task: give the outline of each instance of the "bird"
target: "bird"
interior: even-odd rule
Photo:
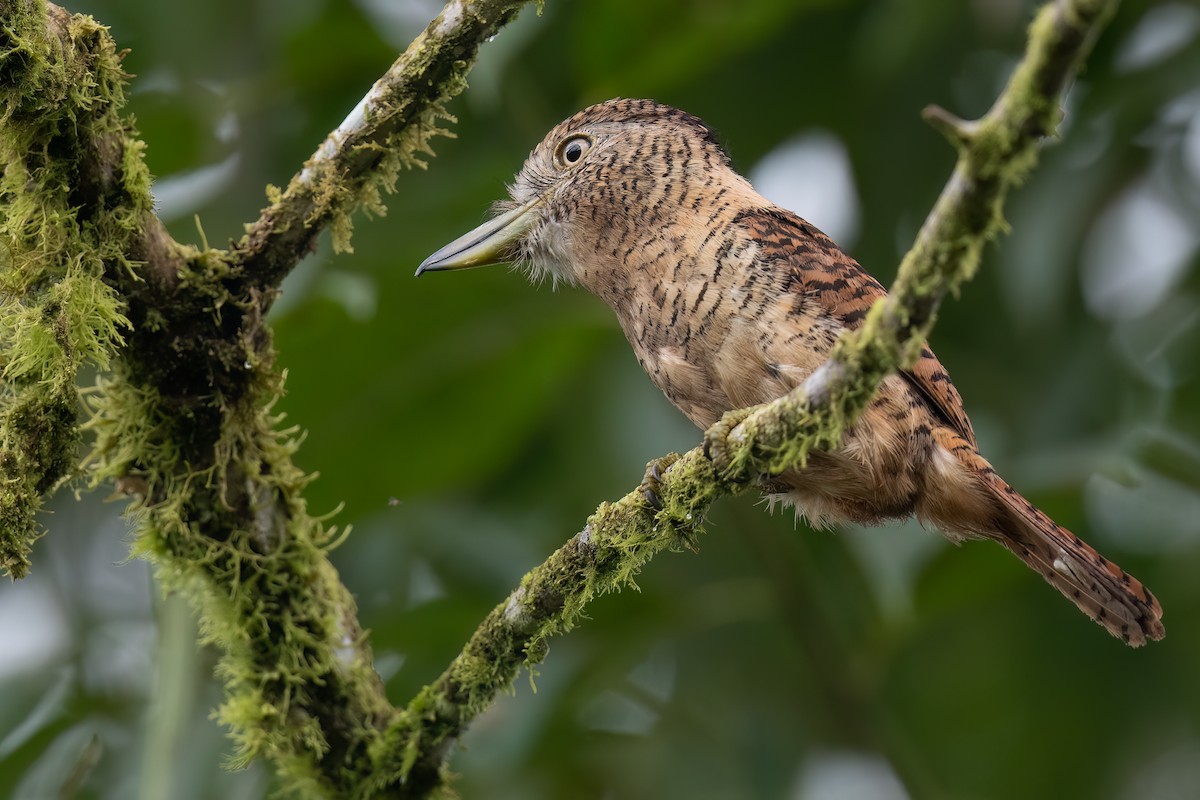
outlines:
[[[827,359],[841,335],[856,329],[886,289],[816,226],[761,196],[735,168],[711,127],[692,114],[652,100],[618,98],[587,107],[552,128],[531,152],[489,220],[428,256],[416,274],[506,263],[522,266],[531,278],[582,286],[611,307],[642,368],[669,400],[696,425],[706,430],[730,411],[769,402],[795,389]],[[959,393],[927,343],[912,367],[889,376],[835,449],[812,452],[803,466],[774,477],[771,487],[817,528],[847,523],[874,524],[914,516],[955,542],[982,538],[1001,544],[1114,636],[1135,647],[1164,637],[1161,605],[1148,588],[1022,497],[983,457]]]

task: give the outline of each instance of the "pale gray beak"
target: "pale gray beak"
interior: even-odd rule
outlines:
[[[416,277],[425,272],[481,267],[511,260],[517,255],[513,247],[532,226],[537,218],[536,211],[543,201],[543,196],[538,196],[526,203],[489,220],[438,250],[423,261],[416,271]]]

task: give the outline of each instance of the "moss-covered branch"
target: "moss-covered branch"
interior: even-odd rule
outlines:
[[[274,286],[312,247],[314,240],[326,225],[331,225],[335,250],[350,251],[350,215],[360,208],[380,216],[385,212],[379,189],[391,191],[401,168],[424,165],[423,157],[433,155],[428,142],[436,135],[446,134],[439,123],[453,120],[442,103],[465,88],[465,75],[483,42],[513,18],[527,0],[450,0],[441,13],[388,70],[320,146],[282,192],[275,188],[269,191],[271,203],[234,249],[235,261],[244,269],[246,280],[261,288]]]
[[[279,279],[300,259],[324,224],[345,219],[363,204],[378,211],[380,185],[389,189],[399,167],[417,163],[443,114],[439,103],[465,86],[463,78],[479,46],[520,4],[453,0],[253,227],[245,242],[230,251],[190,252],[173,285],[142,292],[131,287],[131,330],[123,360],[90,398],[97,441],[91,463],[93,480],[113,479],[136,492],[137,550],[151,557],[164,584],[184,590],[197,605],[204,636],[223,650],[219,671],[227,690],[219,718],[233,729],[243,761],[263,754],[274,761],[286,783],[311,796],[350,798],[409,795],[402,757],[386,758],[397,770],[380,769],[378,756],[396,742],[383,734],[395,712],[386,698],[351,596],[324,552],[338,540],[336,531],[308,512],[302,493],[308,479],[291,461],[297,438],[270,410],[283,387],[265,317]]]
[[[123,127],[117,111],[123,102],[123,77],[119,57],[102,27],[86,17],[73,18],[57,8],[49,18],[44,4],[28,0],[0,1],[0,164],[5,165],[0,180],[0,414],[0,570],[18,578],[28,572],[30,547],[41,531],[34,517],[44,497],[73,472],[80,438],[76,416],[76,374],[85,364],[107,367],[128,325],[119,296],[103,278],[108,271],[131,274],[130,243],[149,208],[148,177],[140,160],[96,159],[99,149],[115,147]]]
[[[136,552],[150,557],[164,586],[185,593],[197,609],[203,636],[223,651],[219,672],[227,688],[221,715],[240,744],[240,759],[265,755],[275,762],[284,784],[310,796],[360,798],[404,795],[405,773],[380,771],[379,762],[403,765],[383,736],[395,712],[385,698],[353,601],[326,555],[340,535],[307,510],[302,492],[309,479],[291,462],[298,438],[271,409],[283,386],[265,317],[278,281],[324,225],[378,201],[377,186],[389,186],[397,167],[417,162],[443,113],[439,103],[459,90],[478,45],[512,15],[519,2],[453,0],[360,109],[360,128],[349,120],[257,224],[243,249],[200,251],[174,242],[154,213],[138,135],[121,113],[124,75],[114,44],[101,24],[39,0],[0,0],[0,148],[5,164],[0,200],[0,335],[2,342],[0,553],[13,575],[25,571],[40,496],[71,471],[78,442],[76,372],[86,362],[103,368],[97,385],[84,393],[93,448],[84,465],[92,484],[110,483],[131,498]]]
[[[639,488],[614,503],[602,504],[579,533],[522,579],[520,586],[489,614],[451,665],[432,685],[426,687],[391,724],[380,758],[381,768],[393,772],[398,766],[386,760],[402,754],[402,766],[416,785],[437,784],[449,749],[468,724],[493,702],[497,692],[509,688],[521,667],[542,661],[548,649],[547,638],[570,631],[580,620],[587,604],[598,595],[628,587],[644,564],[665,549],[689,546],[711,501],[728,491],[719,485],[710,461],[697,448],[682,457],[668,456],[662,461],[674,463],[658,490],[664,507],[657,517],[647,512],[646,499]]]
[[[984,244],[1001,230],[1003,199],[1033,166],[1041,139],[1055,130],[1059,116],[1059,102],[1116,4],[1114,0],[1060,0],[1045,5],[1031,27],[1027,50],[1009,84],[986,116],[969,124],[935,113],[961,154],[956,169],[903,262],[889,296],[874,307],[861,330],[842,339],[833,356],[797,391],[763,407],[733,412],[706,433],[706,446],[681,455],[661,476],[658,487],[662,510],[649,509],[640,490],[599,508],[582,532],[524,577],[520,587],[490,613],[449,668],[398,717],[388,733],[408,743],[404,756],[415,780],[432,780],[453,740],[476,715],[490,704],[497,690],[510,686],[521,666],[537,663],[545,656],[547,637],[570,630],[580,619],[585,606],[596,594],[622,587],[655,553],[690,542],[713,500],[762,478],[802,464],[808,451],[835,446],[889,373],[912,363],[932,327],[940,301],[974,273]],[[719,470],[705,451],[718,453]]]

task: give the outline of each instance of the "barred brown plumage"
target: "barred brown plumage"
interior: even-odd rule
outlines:
[[[580,284],[611,306],[642,367],[672,402],[699,427],[708,429],[727,411],[771,401],[800,385],[829,355],[842,332],[857,328],[886,289],[820,230],[762,197],[734,169],[709,127],[694,116],[654,101],[618,99],[587,108],[555,127],[531,153],[494,218],[429,257],[417,272],[512,261],[526,264],[531,275]],[[849,521],[870,524],[913,515],[941,529],[950,539],[986,538],[1005,546],[1112,634],[1135,646],[1163,637],[1162,608],[1143,585],[1049,518],[1002,480],[980,453],[960,396],[934,353],[925,346],[913,368],[888,377],[836,450],[811,453],[805,467],[774,477],[772,487],[786,489],[786,500],[817,526]],[[566,143],[576,144],[569,160],[562,157]]]

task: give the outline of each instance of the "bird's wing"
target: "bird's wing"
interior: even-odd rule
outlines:
[[[886,295],[886,289],[822,232],[794,213],[775,207],[743,212],[738,221],[745,226],[754,241],[758,242],[763,256],[789,271],[785,284],[787,291],[800,293],[816,301],[822,309],[848,329],[858,329],[874,301]],[[964,410],[961,398],[945,369],[926,344],[916,364],[900,373],[947,425],[974,446],[976,442],[971,424]]]

